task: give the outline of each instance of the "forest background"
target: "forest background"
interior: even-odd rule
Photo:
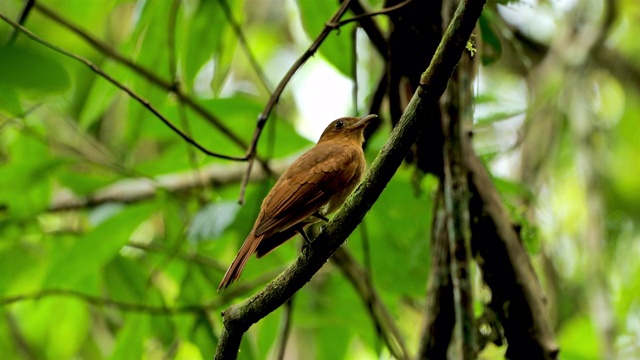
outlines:
[[[212,358],[224,327],[220,312],[260,291],[300,254],[300,239],[293,240],[261,260],[251,258],[240,282],[225,292],[216,292],[217,284],[250,229],[265,193],[292,160],[315,142],[326,125],[337,117],[379,113],[381,122],[369,130],[365,153],[372,165],[415,90],[458,2],[352,0],[343,7],[339,1],[179,0],[149,1],[10,0],[0,2],[0,255],[0,352],[11,358],[39,359],[102,358]],[[423,120],[439,125],[453,107],[460,113],[462,143],[471,133],[473,151],[490,174],[488,188],[495,189],[532,266],[545,312],[539,314],[548,342],[532,339],[552,358],[557,345],[561,359],[640,358],[640,180],[640,41],[640,5],[635,0],[487,1],[452,81],[463,85],[448,91]],[[442,134],[428,127],[344,247],[288,302],[252,326],[242,339],[239,358],[409,358],[427,351],[431,295],[441,264],[432,251],[447,208],[446,181],[447,157],[443,158]],[[460,239],[471,243],[469,274],[474,345],[481,359],[503,359],[514,339],[507,321],[493,303],[498,290],[487,280],[471,203],[459,210]],[[449,330],[451,355],[465,346],[466,332]],[[298,70],[276,99],[273,95],[290,69]],[[472,178],[463,186],[462,199],[475,199]],[[246,177],[249,157],[253,159],[251,177]],[[207,155],[184,138],[215,154]],[[255,139],[257,123],[265,130]],[[467,99],[451,106],[452,98]]]

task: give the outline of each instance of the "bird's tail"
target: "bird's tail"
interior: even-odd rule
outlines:
[[[229,267],[217,289],[219,291],[228,287],[233,282],[239,279],[240,276],[247,261],[257,248],[264,235],[257,237],[254,236],[254,231],[252,231],[246,239],[232,263]]]

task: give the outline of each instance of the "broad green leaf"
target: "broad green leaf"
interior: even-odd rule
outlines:
[[[105,266],[104,275],[104,284],[108,293],[110,298],[133,303],[145,303],[145,295],[148,289],[148,280],[146,276],[146,272],[139,262],[129,258],[118,256]]]
[[[558,332],[558,342],[563,354],[563,358],[581,360],[594,360],[599,359],[599,344],[596,330],[591,320],[584,315],[579,315],[566,322]]]
[[[227,34],[229,30],[229,22],[226,18],[225,14],[218,1],[200,1],[197,8],[192,12],[192,16],[186,20],[186,29],[181,48],[181,61],[184,71],[184,79],[186,87],[191,92],[197,74],[207,62],[218,56],[218,50],[221,50]],[[222,75],[223,69],[217,65],[214,71]],[[227,50],[233,52],[235,44],[226,43],[225,45],[233,47]]]
[[[15,46],[0,46],[0,89],[7,88],[13,88],[24,93],[31,95],[42,95],[62,92],[68,88],[70,84],[70,80],[68,74],[60,62],[51,54],[29,47]]]
[[[149,331],[151,330],[149,326],[148,315],[139,313],[133,313],[126,315],[124,324],[118,333],[116,339],[115,348],[110,358],[115,360],[124,359],[143,359],[145,340]]]
[[[525,110],[514,110],[512,111],[502,111],[496,112],[480,118],[477,118],[474,122],[474,127],[479,127],[493,124],[494,123],[502,121],[509,120],[514,117],[519,115],[523,115],[525,112]]]
[[[424,193],[418,196],[414,192],[409,178],[410,174],[405,170],[400,170],[387,186],[371,210],[365,217],[363,223],[350,237],[349,248],[362,260],[362,243],[361,236],[368,236],[374,279],[378,285],[385,289],[387,293],[400,293],[406,295],[412,295],[421,296],[428,276],[429,246],[432,202],[429,195],[436,185],[430,183]],[[400,262],[404,266],[397,266]]]
[[[23,219],[28,218],[46,209],[49,204],[51,192],[51,182],[48,174],[52,174],[62,162],[60,159],[52,158],[46,145],[28,136],[19,133],[7,148],[8,160],[0,169],[0,203],[6,205],[8,213],[13,217]]]
[[[332,31],[319,49],[319,53],[341,72],[347,76],[352,76],[352,70],[353,46],[351,39],[352,24],[343,27],[338,31]],[[307,34],[312,41],[317,38],[322,31],[326,24],[341,5],[337,2],[327,1],[299,0],[297,2],[299,7],[303,26]]]
[[[168,56],[167,26],[169,18],[169,12],[171,8],[171,1],[164,2],[146,2],[142,4],[139,9],[139,17],[132,35],[123,46],[123,51],[132,55],[136,63],[148,69],[153,69],[154,73],[165,79],[170,79],[169,73]]]
[[[513,181],[506,178],[497,177],[493,177],[492,179],[496,187],[501,194],[508,195],[514,195],[526,200],[532,199],[534,195],[531,188],[522,183]]]
[[[498,60],[502,54],[502,45],[499,37],[496,33],[492,24],[498,22],[503,21],[495,18],[496,16],[492,10],[488,7],[487,11],[484,11],[478,22],[482,39],[482,43],[484,44],[481,54],[482,59],[482,63],[486,66]]]
[[[53,257],[50,269],[44,282],[44,287],[73,286],[85,278],[95,276],[97,271],[106,263],[117,254],[120,249],[129,241],[131,234],[139,225],[156,211],[155,204],[130,205],[119,213],[104,221],[80,238],[68,249],[59,248]]]
[[[1,248],[0,251],[0,294],[6,294],[9,289],[11,289],[14,284],[21,282],[28,282],[29,279],[34,281],[35,273],[40,266],[39,262],[40,258],[31,253],[21,246],[16,245],[11,247]]]
[[[207,277],[208,273],[213,273],[215,270],[208,268],[198,268],[190,263],[185,273],[181,282],[181,288],[179,296],[176,301],[176,302],[184,304],[193,304],[204,303],[213,295],[212,288],[214,287]]]
[[[103,174],[94,174],[83,172],[83,173],[68,171],[61,171],[56,174],[56,178],[59,183],[70,190],[77,195],[86,195],[106,186],[114,181],[117,177]]]
[[[205,358],[211,358],[211,356],[206,357],[202,354],[200,350],[195,344],[188,341],[180,341],[180,343],[177,351],[175,355],[174,359],[179,360],[199,360]]]
[[[204,358],[210,359],[214,356],[218,339],[209,319],[205,316],[199,315],[196,319],[192,327],[188,338],[200,349],[200,352]]]
[[[0,96],[0,116],[2,113],[6,113],[8,117],[13,117],[19,115],[23,112],[16,90],[11,86],[7,84],[0,82],[0,92],[3,96]],[[0,121],[4,122],[4,118],[0,117]]]
[[[31,343],[38,344],[41,349],[46,349],[46,358],[65,359],[73,358],[89,336],[90,314],[86,303],[79,299],[59,297],[41,299],[35,302],[29,302],[22,304],[15,312],[17,322],[24,337]]]
[[[101,77],[94,75],[87,70],[86,76],[91,77],[93,82],[89,86],[88,94],[84,100],[79,110],[80,114],[78,120],[78,122],[82,128],[87,129],[99,122],[106,111],[113,103],[121,90]],[[116,68],[113,63],[108,61],[103,64],[102,69],[113,77],[119,78]]]
[[[0,351],[3,355],[5,357],[9,359],[18,359],[23,355],[19,353],[20,348],[17,348],[14,340],[12,337],[12,326],[9,321],[2,321],[0,324]],[[3,311],[3,314],[7,320],[13,315],[7,311]],[[0,36],[4,35],[0,30]]]

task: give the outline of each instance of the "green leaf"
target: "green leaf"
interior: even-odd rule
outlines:
[[[116,255],[121,248],[128,242],[132,233],[141,223],[152,215],[157,210],[154,203],[128,206],[124,210],[101,223],[85,235],[77,239],[71,247],[64,249],[60,248],[54,253],[50,269],[44,282],[44,287],[74,286],[87,277],[95,276],[97,271],[112,258]]]
[[[494,30],[491,24],[502,20],[496,19],[496,16],[492,10],[488,9],[483,12],[479,20],[480,32],[484,46],[481,53],[482,61],[483,65],[486,66],[498,60],[502,54],[502,45],[500,39]]]
[[[0,168],[0,203],[6,205],[11,216],[20,219],[26,219],[45,210],[49,205],[51,193],[51,179],[43,174],[52,174],[62,162],[62,160],[52,158],[46,145],[26,135],[19,134],[9,146],[7,151],[8,162]]]
[[[431,198],[426,195],[435,188],[433,183],[423,194],[418,196],[413,193],[409,172],[405,170],[400,170],[387,186],[360,226],[364,230],[369,242],[373,272],[376,283],[390,293],[420,296],[423,290],[422,284],[426,283],[428,277],[429,245],[429,238],[431,218]],[[350,237],[349,247],[359,259],[363,258],[361,237],[363,230],[356,230]],[[408,217],[407,214],[416,214]]]
[[[71,190],[75,195],[86,195],[106,186],[116,180],[116,177],[112,175],[84,173],[80,173],[68,171],[62,172],[62,171],[57,174],[56,178],[61,185]]]
[[[9,115],[9,117],[17,116],[23,112],[22,107],[19,100],[18,95],[15,89],[7,84],[0,82],[0,92],[3,96],[0,96],[0,114],[5,113]]]
[[[38,262],[39,258],[28,252],[25,248],[18,246],[14,246],[0,249],[0,294],[6,294],[9,289],[15,284],[21,285],[20,282],[26,283],[30,280],[34,280],[34,273],[40,265]]]
[[[532,189],[528,186],[522,183],[513,181],[505,178],[497,177],[492,178],[494,184],[501,194],[510,195],[514,195],[522,198],[527,201],[533,199],[534,195]]]
[[[180,341],[180,343],[177,351],[175,355],[174,359],[179,360],[198,360],[203,359],[202,353],[198,347],[194,344],[188,341]],[[210,356],[205,358],[211,358]]]
[[[68,73],[57,59],[47,53],[37,51],[30,47],[10,46],[0,47],[0,69],[2,69],[2,76],[0,76],[0,89],[11,88],[33,95],[41,95],[61,92],[69,88],[70,80]]]
[[[345,75],[352,76],[352,70],[353,46],[350,35],[353,25],[347,25],[336,31],[332,31],[319,48],[319,53],[341,72]],[[338,2],[326,1],[304,0],[298,0],[298,5],[300,10],[302,23],[305,30],[310,39],[316,39],[340,5]]]
[[[148,69],[152,69],[156,74],[165,79],[170,79],[169,73],[168,56],[167,26],[170,14],[171,2],[167,1],[165,2],[144,2],[140,8],[140,16],[133,34],[125,45],[125,53],[133,53],[136,63]]]
[[[202,355],[208,359],[213,358],[218,340],[216,336],[210,320],[205,316],[199,315],[195,321],[195,323],[192,328],[189,338],[199,348]]]
[[[502,111],[498,111],[477,119],[474,124],[474,128],[490,125],[502,121],[509,120],[514,117],[519,115],[523,115],[525,112],[524,108],[523,110]]]
[[[116,95],[121,91],[118,88],[101,77],[91,74],[86,74],[92,78],[92,82],[89,88],[88,93],[82,104],[78,118],[78,122],[83,129],[87,129],[99,121],[100,121],[103,115],[116,99]],[[118,79],[118,75],[114,66],[111,62],[106,62],[102,67],[103,71]]]
[[[146,272],[139,262],[120,256],[118,256],[105,266],[104,277],[104,283],[110,298],[133,303],[143,303],[145,299],[145,295],[148,287],[148,281],[145,276]]]
[[[228,65],[222,66],[221,50],[233,54],[235,51],[237,41],[227,41],[230,32],[229,23],[219,1],[200,1],[196,10],[192,18],[188,19],[187,23],[186,38],[183,40],[181,57],[181,61],[184,71],[185,82],[187,89],[192,89],[195,78],[205,63],[211,60],[216,60],[214,76],[219,77],[214,86],[214,90],[218,87],[220,80],[225,77],[228,70]],[[228,3],[236,3],[238,3],[238,1]],[[202,42],[206,39],[205,43]]]
[[[145,340],[150,329],[149,326],[148,315],[144,314],[133,313],[127,315],[123,326],[118,333],[114,350],[110,358],[113,359],[142,359],[144,350]]]
[[[563,358],[567,359],[586,360],[595,360],[599,358],[599,343],[595,327],[590,319],[585,316],[577,316],[564,323],[558,334],[558,341],[563,354]]]
[[[73,358],[85,342],[89,335],[90,314],[86,303],[79,299],[55,297],[57,298],[46,298],[33,302],[23,304],[15,310],[16,321],[20,326],[20,330],[24,337],[30,340],[29,344],[36,344],[42,349],[46,349],[46,356],[36,358],[67,359]]]

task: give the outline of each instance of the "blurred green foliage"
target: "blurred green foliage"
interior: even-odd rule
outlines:
[[[52,359],[112,359],[212,358],[221,326],[220,311],[257,291],[259,286],[228,300],[215,291],[222,274],[252,226],[261,201],[274,179],[248,185],[245,206],[237,206],[240,178],[228,185],[193,186],[183,192],[160,188],[149,198],[117,201],[53,212],[50,207],[71,196],[87,196],[123,181],[157,183],[162,176],[192,171],[195,177],[212,165],[239,165],[198,153],[158,120],[152,113],[84,66],[19,35],[13,45],[4,44],[14,30],[0,22],[0,182],[0,352],[3,358]],[[597,320],[589,309],[590,279],[586,273],[591,257],[582,240],[590,219],[585,210],[594,195],[585,188],[583,170],[576,160],[585,142],[598,155],[591,159],[603,208],[604,233],[602,267],[615,317],[617,352],[632,359],[640,354],[640,308],[636,294],[640,291],[639,243],[640,197],[639,85],[612,75],[603,64],[577,81],[565,67],[531,79],[512,60],[527,58],[526,50],[513,37],[506,37],[499,9],[491,3],[480,22],[479,52],[483,61],[474,128],[476,147],[494,173],[494,180],[530,252],[547,293],[563,359],[596,359],[601,348]],[[39,2],[171,85],[175,80],[182,91],[248,144],[268,96],[240,43],[221,1],[180,0],[174,15],[172,1],[115,1],[43,0]],[[367,240],[374,284],[411,346],[415,350],[429,271],[429,243],[435,179],[427,176],[416,193],[413,170],[403,166],[348,241],[348,248],[362,264]],[[387,357],[362,299],[336,267],[329,262],[293,301],[293,333],[288,350],[297,358],[311,357],[322,359]],[[233,17],[242,27],[250,50],[263,68],[283,72],[292,64],[284,54],[302,54],[338,7],[336,2],[302,0],[288,3],[226,0]],[[88,59],[143,98],[209,150],[240,157],[247,149],[227,137],[176,96],[101,52],[35,8],[24,25],[43,39]],[[258,145],[259,156],[279,160],[296,155],[312,144],[296,132],[301,111],[290,94],[295,88],[284,93]],[[551,143],[533,147],[544,155],[535,170],[538,178],[530,182],[513,175],[519,166],[512,156],[524,141],[514,134],[526,115],[529,126],[543,107],[555,121],[554,133],[537,137]],[[251,328],[242,343],[240,359],[261,359],[275,357],[283,312],[281,308]],[[352,77],[353,24],[332,32],[311,62],[326,62],[342,75]],[[609,44],[638,68],[637,2],[624,0]],[[261,260],[250,259],[241,281],[247,282],[288,265],[299,251],[297,238]],[[589,136],[579,137],[569,104],[584,89],[596,89],[579,106],[589,107],[594,115]],[[383,126],[370,142],[366,154],[371,162],[387,137],[388,129]],[[0,13],[15,19],[22,9],[22,0],[0,2]],[[378,59],[361,61],[358,66],[374,80],[383,69]],[[504,351],[491,346],[483,355],[498,359]],[[369,84],[359,90],[367,95],[376,90]],[[386,17],[379,17],[382,29],[388,28]],[[169,42],[169,31],[175,34],[175,48]],[[358,51],[376,53],[360,43]],[[320,89],[319,100],[332,89]],[[267,73],[272,84],[281,80]],[[168,27],[175,15],[175,30]],[[172,70],[171,55],[178,61]]]

